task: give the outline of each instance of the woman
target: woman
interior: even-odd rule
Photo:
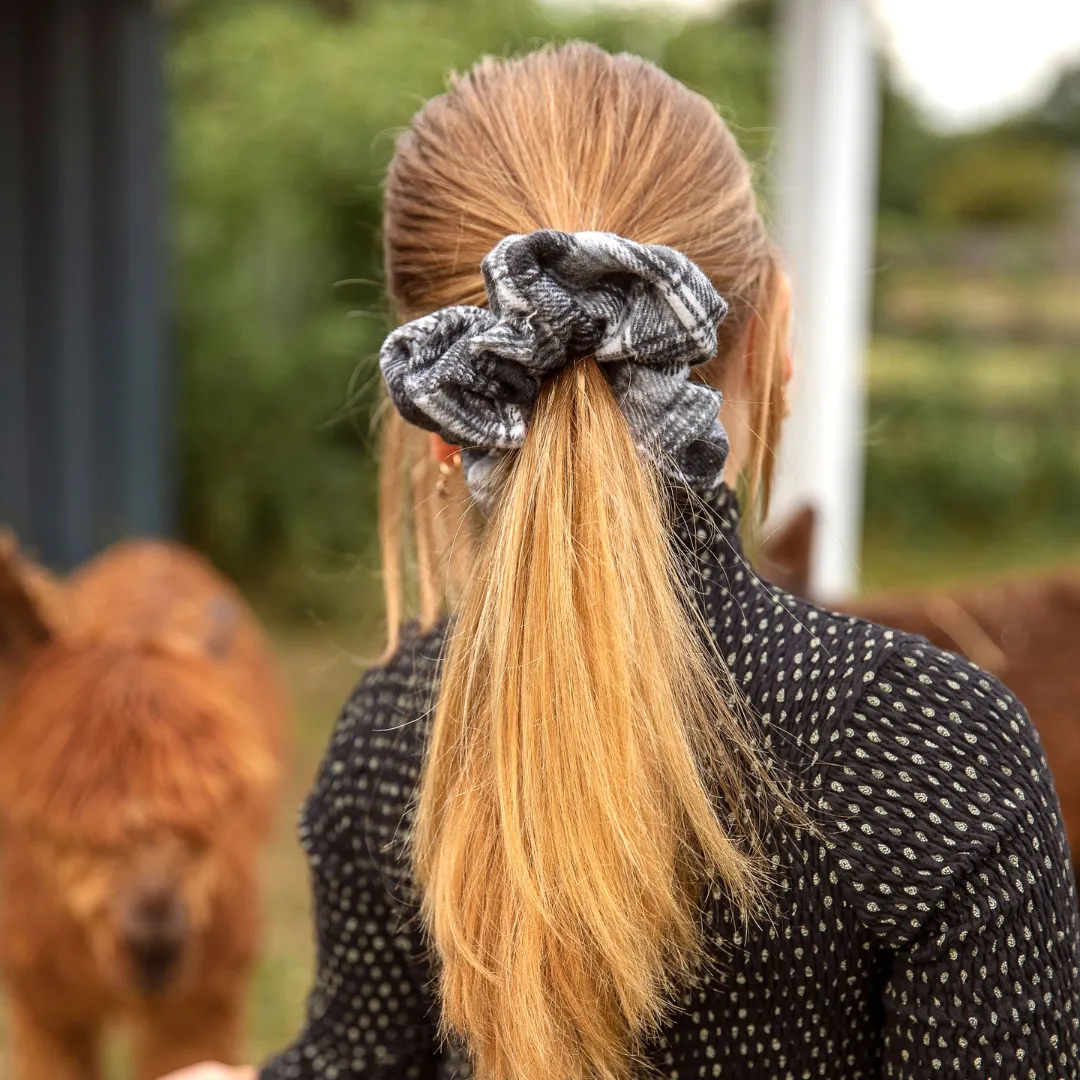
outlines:
[[[655,1069],[673,1078],[1068,1077],[1080,1075],[1080,944],[1070,862],[1052,782],[1025,711],[993,677],[920,639],[819,610],[767,586],[750,571],[740,546],[737,483],[764,507],[787,376],[787,288],[755,201],[748,165],[709,104],[644,61],[577,44],[506,62],[485,61],[422,110],[400,142],[388,177],[385,237],[390,294],[405,325],[388,338],[381,362],[398,415],[388,425],[381,514],[392,628],[400,623],[403,532],[414,537],[422,620],[393,638],[391,659],[366,674],[341,716],[300,827],[314,882],[319,959],[304,1032],[257,1074],[262,1078],[445,1077],[468,1070],[492,1080],[618,1080]],[[187,1077],[241,1077],[254,1073],[202,1065]],[[438,614],[443,593],[455,601],[449,630]],[[469,496],[487,519],[470,532]]]

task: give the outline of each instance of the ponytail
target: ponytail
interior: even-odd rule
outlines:
[[[423,383],[411,409],[393,417],[380,494],[391,644],[395,643],[406,569],[416,567],[421,626],[433,626],[448,594],[454,611],[411,838],[423,915],[438,966],[442,1025],[464,1042],[480,1080],[624,1080],[636,1070],[648,1039],[701,957],[700,904],[713,883],[745,914],[761,899],[762,877],[757,828],[744,810],[758,789],[782,804],[761,752],[734,710],[736,697],[682,579],[655,467],[686,476],[709,472],[707,458],[644,457],[656,430],[675,435],[671,447],[720,450],[716,402],[691,414],[685,396],[722,382],[729,358],[754,335],[754,369],[780,372],[783,343],[776,328],[781,276],[777,255],[757,207],[749,165],[711,104],[638,57],[574,43],[506,61],[485,59],[422,109],[399,139],[387,176],[384,236],[389,293],[403,326],[391,367],[399,388],[415,376]],[[489,394],[501,364],[459,375],[468,351],[457,334],[492,330],[487,300],[506,275],[485,282],[479,267],[498,244],[540,229],[575,234],[615,233],[629,245],[669,245],[731,306],[705,352],[690,356],[699,373],[651,416],[622,403],[673,366],[661,363],[617,385],[590,359],[565,364],[596,344],[553,340],[583,314],[579,297],[540,331],[520,298],[509,297],[502,310],[521,313],[519,368],[482,431],[450,431],[446,421],[471,414],[476,390]],[[475,529],[465,489],[478,493],[469,469],[485,465],[470,447],[505,448],[486,525]],[[462,445],[463,470],[440,477],[421,426]],[[750,426],[761,440],[775,427],[778,378],[769,378]],[[424,371],[412,365],[426,347],[410,324],[452,306],[457,315],[430,319],[424,333],[457,329],[426,357]],[[630,344],[648,349],[676,339],[646,331]],[[766,489],[770,459],[763,450],[750,467]],[[506,341],[499,334],[483,340],[505,361]],[[590,326],[609,325],[596,295]],[[661,292],[669,297],[687,283],[676,273]],[[524,395],[531,403],[526,425],[513,411]],[[707,336],[691,334],[678,347],[701,348]],[[692,439],[669,423],[700,425]],[[701,306],[687,298],[678,321]],[[436,391],[443,411],[429,411]]]
[[[716,800],[723,793],[734,809],[739,793],[712,791],[706,777],[732,775],[736,756],[755,754],[727,705],[684,601],[656,480],[634,446],[606,379],[589,359],[561,372],[541,391],[528,432],[479,547],[471,582],[453,627],[418,803],[413,852],[424,917],[441,964],[440,987],[443,1027],[464,1036],[481,1077],[502,1080],[578,1080],[628,1077],[636,1051],[662,1018],[675,986],[690,974],[700,953],[697,896],[705,878],[713,874],[743,911],[754,905],[761,879],[754,858],[719,824]]]

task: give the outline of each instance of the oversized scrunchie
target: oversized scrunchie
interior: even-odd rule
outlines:
[[[523,445],[532,406],[544,378],[577,359],[592,355],[606,373],[637,447],[668,477],[705,495],[719,487],[729,443],[718,417],[721,392],[690,379],[690,368],[711,359],[717,348],[717,327],[729,308],[705,274],[686,256],[667,246],[640,244],[611,233],[542,231],[506,236],[481,262],[490,307],[450,306],[402,326],[388,336],[380,352],[380,365],[393,402],[405,419],[461,447],[467,485],[484,509],[493,499],[492,469],[507,451]]]

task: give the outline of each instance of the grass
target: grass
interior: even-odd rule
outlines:
[[[897,545],[895,535],[872,524],[865,530],[860,566],[863,591],[889,588],[951,585],[1010,576],[1028,576],[1069,562],[1080,567],[1080,535],[1062,530],[1044,531],[1036,529],[1000,535],[954,532],[922,537],[907,537],[905,543]]]
[[[1080,308],[1076,301],[1080,286],[1080,278],[1073,274],[1017,273],[1009,275],[920,266],[903,269],[888,270],[880,282],[882,313],[891,325],[923,326],[948,325],[992,333],[1021,329],[1042,333],[1075,336],[1080,332]]]
[[[869,357],[867,382],[872,404],[874,395],[916,391],[928,397],[949,397],[961,393],[975,405],[1030,404],[1043,401],[1069,379],[1077,360],[1077,350],[1073,348],[1007,343],[974,346],[945,341],[932,343],[908,338],[879,335],[873,341]]]

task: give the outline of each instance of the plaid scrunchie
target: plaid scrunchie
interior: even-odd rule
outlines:
[[[640,244],[610,233],[544,231],[506,236],[481,262],[490,307],[450,306],[400,327],[388,336],[380,352],[380,364],[392,401],[405,419],[461,447],[466,483],[483,508],[493,499],[492,470],[506,452],[523,445],[531,408],[544,378],[575,360],[590,355],[603,367],[638,448],[668,477],[705,495],[718,488],[728,452],[728,438],[717,416],[722,398],[718,390],[690,380],[690,368],[711,359],[717,348],[717,327],[729,308],[705,274],[683,254],[666,246]]]

